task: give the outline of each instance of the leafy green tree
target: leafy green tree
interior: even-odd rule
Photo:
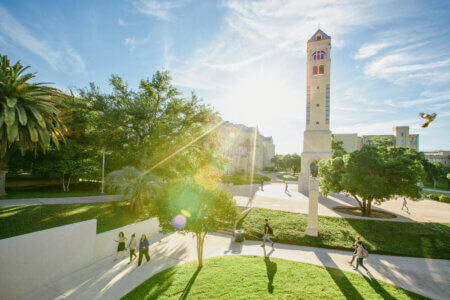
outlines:
[[[62,132],[63,126],[58,116],[59,110],[55,107],[56,99],[62,97],[56,89],[44,85],[44,83],[30,83],[30,80],[34,78],[36,74],[30,73],[23,73],[30,67],[23,67],[19,61],[12,66],[7,56],[0,54],[0,129],[0,196],[6,195],[5,188],[5,176],[9,158],[14,144],[18,144],[22,155],[29,151],[36,153],[40,149],[43,153],[52,144],[59,148],[59,141],[63,136]]]
[[[96,136],[95,140],[107,150],[107,172],[124,167],[128,165],[145,169],[152,169],[153,173],[166,180],[193,173],[203,161],[210,161],[213,156],[215,163],[223,168],[224,159],[218,150],[220,145],[214,132],[207,133],[220,120],[209,106],[203,105],[194,93],[187,99],[182,97],[180,92],[172,85],[170,74],[166,71],[157,71],[151,79],[141,80],[138,91],[131,90],[126,82],[120,76],[114,75],[110,78],[110,83],[114,90],[110,93],[103,93],[93,84],[88,88],[79,91],[80,97],[87,100],[91,105],[93,112],[93,124],[97,124],[95,132]],[[166,160],[168,156],[172,157]]]
[[[144,201],[148,201],[152,198],[156,198],[160,191],[162,183],[157,176],[147,171],[143,171],[132,167],[124,167],[123,169],[114,171],[108,174],[106,182],[107,182],[107,187],[113,192],[119,193],[126,199],[130,199],[131,203],[130,207],[133,212],[142,209]]]
[[[332,153],[333,153],[332,157],[341,157],[345,154],[347,153],[343,147],[343,142],[341,141],[337,141],[334,139],[334,135],[332,135]]]
[[[406,157],[395,157],[385,160],[375,147],[365,146],[361,149],[353,152],[342,157],[337,157],[319,162],[319,166],[320,186],[323,194],[328,196],[331,192],[349,194],[356,200],[360,207],[362,215],[370,215],[372,202],[378,204],[395,196],[403,196],[418,200],[421,196],[421,188],[418,183],[424,172],[421,164]]]
[[[157,199],[153,198],[152,207],[159,218],[160,226],[164,232],[169,232],[177,230],[183,233],[191,232],[195,235],[197,243],[198,267],[203,267],[203,249],[205,237],[208,232],[215,232],[227,223],[235,223],[238,213],[236,205],[231,195],[227,190],[220,186],[213,188],[209,188],[209,184],[205,185],[204,181],[199,183],[191,178],[185,179],[175,180],[165,185],[161,196]]]

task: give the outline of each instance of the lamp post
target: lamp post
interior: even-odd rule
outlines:
[[[102,195],[104,192],[104,177],[105,161],[105,150],[103,147],[102,154],[102,175],[101,190]]]

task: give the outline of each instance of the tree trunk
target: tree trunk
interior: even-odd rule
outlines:
[[[198,264],[198,266],[199,268],[203,266],[203,249],[204,241],[206,234],[205,232],[204,234],[200,232],[201,233],[196,233],[197,245]]]
[[[65,173],[63,173],[62,178],[62,187],[64,192],[66,192],[65,179]]]
[[[361,210],[361,214],[364,215],[364,210],[363,205],[359,199],[358,199],[356,195],[352,194],[350,194],[357,202],[360,207]]]
[[[368,208],[367,215],[370,216],[371,212],[371,206],[372,200],[368,200]]]
[[[365,199],[362,199],[363,206],[362,209],[362,215],[365,216],[367,212],[366,201]]]
[[[4,197],[7,195],[6,190],[6,176],[8,168],[8,162],[10,155],[9,150],[8,148],[6,154],[2,157],[0,157],[0,197]]]
[[[70,175],[66,186],[66,190],[68,193],[70,184],[71,176],[73,175]]]

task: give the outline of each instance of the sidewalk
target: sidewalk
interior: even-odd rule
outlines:
[[[191,235],[171,234],[150,247],[151,261],[138,268],[136,261],[129,265],[127,258],[113,263],[113,256],[95,263],[91,266],[44,287],[23,298],[26,299],[119,299],[156,273],[176,265],[197,260],[195,242]],[[450,299],[450,292],[447,288],[450,284],[450,261],[446,260],[415,258],[380,255],[370,255],[367,265],[373,277],[434,299]],[[210,257],[228,255],[243,255],[268,256],[292,260],[335,268],[350,272],[354,272],[347,262],[352,252],[291,245],[276,244],[274,249],[266,246],[266,250],[260,247],[260,242],[250,241],[243,243],[234,243],[231,237],[218,234],[208,234],[205,242],[204,257]]]
[[[370,218],[346,214],[334,210],[333,207],[338,206],[345,206],[354,207],[358,206],[357,202],[352,198],[339,194],[333,194],[327,197],[319,197],[318,214],[322,216],[326,216],[357,219],[364,219],[386,221],[409,222],[429,222],[450,223],[450,204],[429,200],[425,200],[415,201],[407,200],[409,210],[401,211],[403,199],[395,199],[384,202],[379,205],[373,205],[373,207],[395,214],[398,217],[391,219]],[[251,192],[245,193],[250,190],[250,185],[244,186],[240,186],[239,189],[243,193],[236,193],[237,187],[231,190],[238,205],[246,207],[252,198],[251,206],[268,209],[307,214],[309,206],[309,200],[308,196],[298,192],[298,188],[297,184],[288,184],[288,193],[284,193],[285,187],[285,183],[272,183],[264,186],[264,191],[260,191],[259,186],[253,185]]]
[[[18,199],[0,200],[0,206],[9,206],[30,205],[38,205],[61,204],[65,204],[88,203],[104,202],[113,201],[117,201],[121,200],[121,195],[105,195],[103,196],[95,196],[73,197],[47,198],[40,198]]]

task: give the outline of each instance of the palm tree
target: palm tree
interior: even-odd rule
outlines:
[[[45,152],[52,142],[56,147],[59,147],[59,139],[63,137],[62,132],[63,126],[58,117],[59,112],[55,106],[55,99],[57,95],[60,95],[56,89],[47,86],[43,83],[29,83],[29,81],[35,77],[35,73],[23,73],[30,67],[23,67],[19,60],[15,65],[11,65],[7,55],[0,55],[0,170],[0,196],[6,195],[5,188],[5,179],[8,161],[13,145],[16,144],[20,147],[22,155],[27,151],[34,151],[35,153],[39,150]]]
[[[131,210],[136,211],[143,207],[143,200],[153,197],[159,193],[162,183],[157,176],[146,171],[139,170],[133,167],[127,166],[120,170],[113,171],[108,175],[106,180],[108,188],[114,192],[118,192],[125,198],[130,199]]]

